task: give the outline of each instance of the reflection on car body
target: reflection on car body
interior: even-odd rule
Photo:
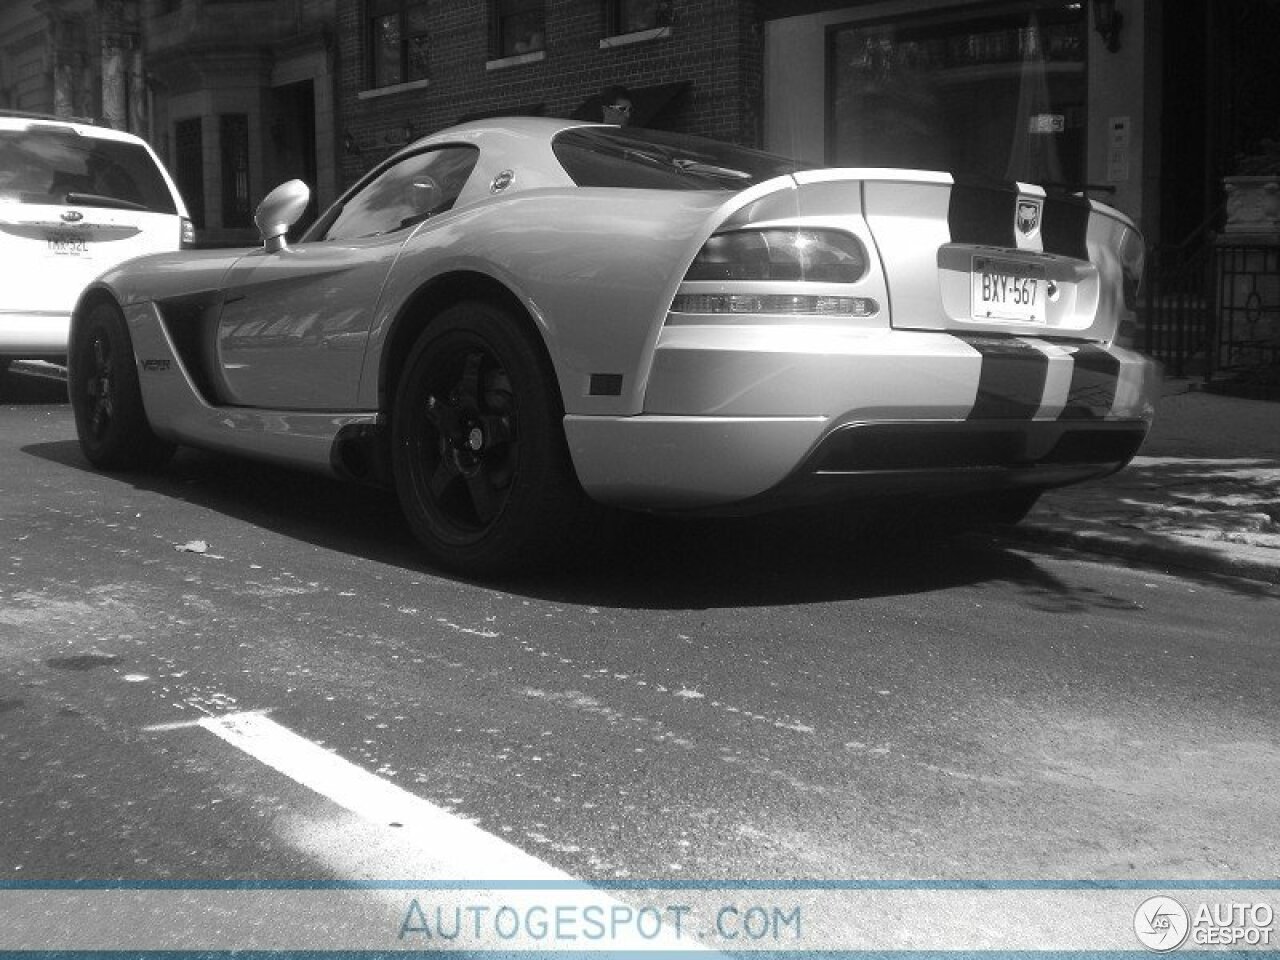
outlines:
[[[1016,183],[968,183],[936,171],[819,169],[741,147],[664,133],[539,118],[509,118],[447,129],[410,145],[371,171],[291,246],[284,234],[307,203],[303,184],[285,184],[260,206],[261,249],[156,255],[106,273],[85,293],[75,311],[69,377],[82,447],[104,469],[156,466],[180,443],[233,452],[394,486],[409,524],[433,559],[452,570],[480,574],[536,562],[566,546],[597,504],[644,511],[743,514],[791,505],[869,501],[942,505],[953,514],[1017,519],[1043,490],[1118,470],[1135,454],[1150,424],[1155,375],[1152,362],[1114,344],[1119,323],[1131,317],[1144,246],[1132,221],[1105,205]]]

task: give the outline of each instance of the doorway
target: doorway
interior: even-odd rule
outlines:
[[[270,101],[271,119],[269,128],[271,141],[271,154],[268,160],[268,190],[280,183],[293,179],[302,179],[311,189],[311,198],[306,211],[291,234],[300,233],[318,217],[318,177],[316,141],[316,119],[314,82],[309,79],[272,88]]]

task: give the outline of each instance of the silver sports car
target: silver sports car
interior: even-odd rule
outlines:
[[[489,573],[533,560],[562,545],[592,502],[646,512],[747,513],[790,505],[895,499],[1017,520],[1044,490],[1116,471],[1133,457],[1149,428],[1157,375],[1154,363],[1115,344],[1117,329],[1132,313],[1145,245],[1130,219],[1103,204],[1021,183],[967,183],[947,173],[897,169],[819,169],[740,147],[677,135],[541,118],[480,121],[440,132],[399,151],[366,175],[294,243],[286,235],[307,206],[308,189],[296,180],[276,188],[259,207],[260,248],[178,252],[138,258],[101,276],[77,303],[70,342],[69,383],[80,441],[88,460],[105,470],[157,467],[182,443],[393,485],[411,527],[437,564],[469,574]]]

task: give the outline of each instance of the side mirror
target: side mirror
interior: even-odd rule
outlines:
[[[277,252],[287,248],[286,236],[288,229],[298,221],[305,211],[310,199],[310,190],[303,181],[296,179],[279,185],[268,194],[259,205],[255,213],[254,219],[267,252]]]

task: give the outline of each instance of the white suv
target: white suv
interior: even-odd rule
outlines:
[[[93,278],[124,260],[145,254],[191,246],[195,233],[176,185],[150,147],[139,137],[87,122],[0,110],[0,307],[0,370],[15,358],[61,360],[66,354],[70,314],[80,293]]]

